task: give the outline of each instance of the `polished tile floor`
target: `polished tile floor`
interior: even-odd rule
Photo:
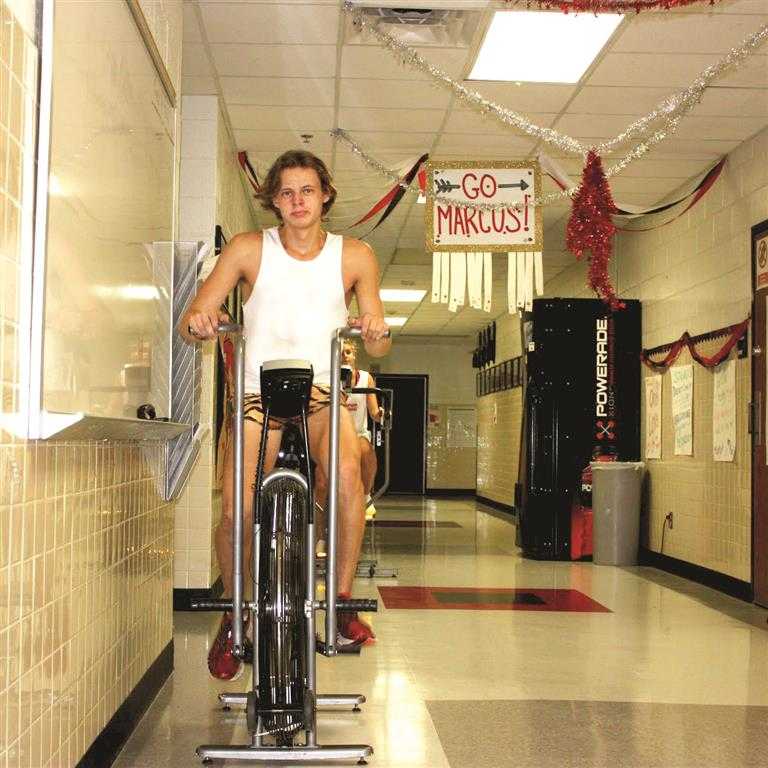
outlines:
[[[359,657],[318,658],[320,690],[324,692],[360,692],[369,699],[361,713],[324,713],[319,721],[321,743],[371,743],[376,750],[370,765],[380,768],[555,768],[562,766],[629,768],[719,768],[768,765],[768,628],[765,611],[652,569],[611,567],[523,560],[515,546],[515,527],[502,515],[468,500],[389,499],[379,504],[379,519],[454,522],[457,526],[376,526],[373,545],[381,565],[399,569],[397,579],[359,580],[356,594],[375,597],[379,586],[579,590],[611,612],[428,610],[384,609],[372,617],[379,640]],[[244,690],[246,679],[225,685],[210,680],[204,663],[217,620],[216,616],[178,613],[175,618],[175,671],[118,758],[117,768],[174,768],[198,765],[193,749],[200,743],[246,743],[245,713],[218,709],[215,695],[222,690]]]

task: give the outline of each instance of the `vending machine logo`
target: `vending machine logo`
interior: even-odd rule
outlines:
[[[612,400],[612,394],[609,387],[609,370],[612,360],[609,330],[609,321],[607,317],[597,318],[596,325],[596,417],[605,417],[609,416],[609,406]]]
[[[609,316],[596,318],[595,336],[595,438],[601,447],[599,451],[602,455],[608,446],[616,442],[617,425],[615,395],[614,336],[613,318]]]

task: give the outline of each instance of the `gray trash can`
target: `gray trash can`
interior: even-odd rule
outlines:
[[[592,489],[593,507],[593,563],[600,565],[636,565],[638,555],[641,490],[645,464],[641,462],[591,462],[593,477]]]

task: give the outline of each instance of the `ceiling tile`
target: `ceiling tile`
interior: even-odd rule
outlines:
[[[253,152],[261,152],[274,151],[278,154],[292,148],[307,148],[311,151],[318,153],[326,162],[330,162],[330,153],[332,146],[332,139],[328,134],[318,133],[309,144],[304,144],[300,135],[306,131],[302,129],[292,131],[282,130],[256,130],[234,129],[234,135],[236,144],[238,149]]]
[[[470,90],[476,91],[489,100],[518,113],[556,113],[562,110],[577,88],[575,84],[546,84],[495,82],[467,80],[463,84]]]
[[[212,43],[224,43],[301,44],[305,45],[324,44],[338,37],[339,7],[294,3],[261,4],[247,3],[217,3],[201,2],[200,6],[208,40]]]
[[[342,55],[341,78],[364,78],[406,80],[431,80],[430,76],[399,64],[392,54],[382,48],[363,45],[344,45]],[[423,48],[415,49],[433,65],[455,78],[461,77],[467,55],[467,49]]]
[[[445,133],[471,133],[487,136],[495,134],[515,136],[515,130],[490,116],[482,115],[472,109],[453,109],[445,126]],[[549,127],[557,116],[553,113],[533,113],[526,115],[527,119],[541,126]]]
[[[250,105],[229,104],[228,109],[233,128],[237,129],[280,130],[292,130],[302,132],[328,132],[333,126],[333,109],[329,107],[305,107],[299,110],[283,109]]]
[[[206,77],[182,76],[182,94],[187,95],[218,95],[218,90],[215,79],[211,77]]]
[[[670,54],[661,56],[653,53],[608,53],[597,66],[588,81],[587,85],[624,85],[628,83],[638,86],[668,87],[671,91],[681,87],[687,87],[699,73],[709,66],[715,63],[714,56],[699,54],[678,55]],[[765,56],[753,55],[736,71],[719,79],[718,84],[726,84],[762,87],[765,83],[767,60]]]
[[[721,18],[708,14],[670,15],[666,13],[641,13],[633,16],[611,48],[612,52],[631,52],[673,54],[689,53],[700,54],[723,54],[728,52],[768,21],[768,7],[764,6],[762,16],[743,16],[730,18],[726,25]]]
[[[401,81],[391,81],[361,78],[341,78],[340,83],[340,107],[394,108],[410,110],[417,106],[421,109],[446,109],[450,100],[450,94],[447,90],[435,88],[431,83],[405,79]]]
[[[204,44],[184,41],[183,45],[182,54],[182,75],[186,77],[208,77],[213,76]]]
[[[443,110],[410,109],[341,108],[339,111],[338,124],[345,129],[352,131],[376,129],[376,130],[397,132],[406,130],[426,133],[438,130],[441,126],[444,114]]]
[[[251,104],[268,106],[324,106],[333,107],[334,101],[335,80],[331,78],[244,77],[222,77],[221,81],[222,93],[226,101],[235,104]]]
[[[219,43],[210,45],[215,65],[220,76],[248,76],[317,77],[321,78],[334,77],[336,68],[336,48],[332,45],[303,46],[297,45],[261,46],[245,44],[233,44]]]

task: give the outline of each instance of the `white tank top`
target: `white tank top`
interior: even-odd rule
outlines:
[[[366,436],[370,441],[370,433],[368,429],[367,394],[349,394],[347,406],[350,411],[356,431],[359,436]],[[357,383],[353,383],[353,388],[366,388],[371,386],[370,381],[370,375],[367,371],[358,370],[359,375]]]
[[[250,297],[243,306],[245,340],[245,392],[260,392],[260,367],[265,361],[281,359],[305,359],[313,365],[314,383],[328,386],[330,382],[330,356],[332,331],[347,324],[347,311],[342,273],[343,236],[329,233],[321,252],[312,260],[302,261],[292,257],[284,250],[276,227],[264,230],[260,270]]]

